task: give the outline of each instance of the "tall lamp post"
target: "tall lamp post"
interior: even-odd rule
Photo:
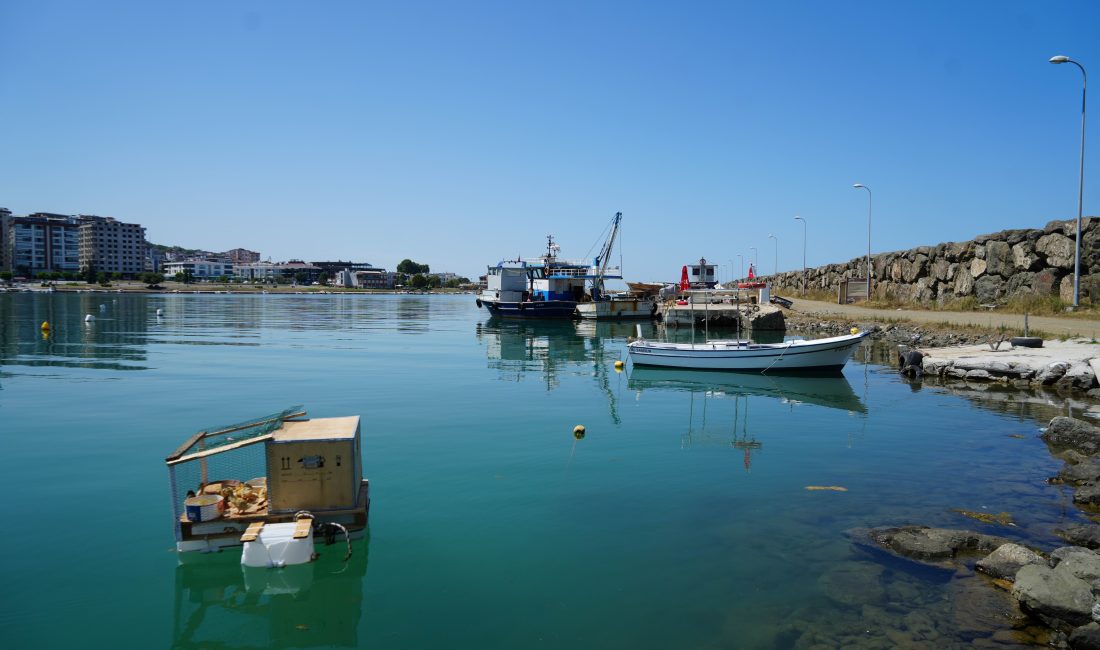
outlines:
[[[1082,98],[1081,133],[1078,209],[1076,228],[1073,304],[1074,309],[1079,306],[1081,241],[1082,237],[1082,211],[1085,144],[1085,116],[1087,81],[1087,74],[1085,68],[1078,62],[1066,56],[1060,55],[1049,59],[1051,64],[1072,63],[1080,69],[1083,75]]]
[[[777,268],[778,250],[778,239],[774,234],[770,234],[767,236],[775,241],[775,259],[773,273],[773,279],[778,272]]]
[[[856,183],[852,186],[857,189],[861,188],[867,190],[868,194],[868,242],[866,262],[867,268],[867,299],[870,300],[871,296],[871,281],[872,273],[870,257],[871,245],[871,228],[872,206],[872,194],[871,189],[860,183]]]
[[[740,267],[740,274],[738,278],[738,282],[742,280],[744,276],[744,272],[743,255],[738,253],[736,256],[738,258]]]
[[[794,219],[797,221],[801,221],[803,226],[803,270],[802,285],[803,295],[805,295],[807,282],[806,271],[806,229],[807,225],[805,219],[797,215]]]

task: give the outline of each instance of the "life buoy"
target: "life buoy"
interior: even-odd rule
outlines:
[[[478,299],[475,299],[475,303],[478,308],[480,308],[484,305],[483,304],[480,298],[476,298]]]

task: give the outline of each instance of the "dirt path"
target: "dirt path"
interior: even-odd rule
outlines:
[[[793,311],[806,315],[838,315],[857,320],[908,320],[920,323],[967,325],[995,329],[1004,326],[1016,334],[1022,334],[1024,317],[1019,314],[988,312],[957,312],[941,311],[874,309],[851,305],[844,305],[794,298]],[[1100,339],[1100,320],[1089,320],[1078,318],[1045,317],[1031,316],[1028,321],[1031,329],[1057,336],[1080,336]]]

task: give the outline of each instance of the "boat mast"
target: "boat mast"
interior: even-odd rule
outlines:
[[[611,231],[607,240],[601,250],[599,255],[596,260],[599,267],[598,273],[592,285],[592,299],[596,301],[600,300],[603,292],[603,281],[606,270],[609,263],[615,240],[622,216],[622,212],[617,212],[613,219]]]

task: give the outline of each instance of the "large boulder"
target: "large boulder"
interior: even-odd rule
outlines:
[[[1029,242],[1022,242],[1012,246],[1013,264],[1017,270],[1026,271],[1033,271],[1038,269],[1041,265],[1041,260],[1039,256],[1035,254],[1033,247],[1029,245]]]
[[[1090,457],[1081,462],[1067,465],[1062,468],[1052,482],[1057,483],[1062,483],[1076,486],[1083,485],[1100,481],[1100,458]]]
[[[937,280],[944,281],[950,279],[948,274],[951,269],[952,264],[944,258],[939,258],[932,263],[930,271],[930,276]]]
[[[995,302],[1005,295],[1005,282],[1001,277],[993,275],[986,275],[977,279],[974,286],[974,292],[977,299],[982,304]]]
[[[1050,363],[1038,372],[1034,380],[1044,386],[1053,384],[1064,376],[1071,366],[1069,362],[1056,361]]]
[[[968,265],[960,265],[955,275],[954,292],[956,296],[966,296],[972,294],[974,283],[974,279],[969,270]]]
[[[914,257],[904,272],[904,280],[910,283],[926,276],[928,269],[928,265],[929,259],[927,255],[918,253]]]
[[[782,310],[778,307],[771,305],[761,305],[758,310],[751,314],[748,319],[750,329],[756,331],[785,331],[785,318]]]
[[[1035,274],[1027,271],[1022,271],[1011,276],[1005,286],[1006,295],[1011,296],[1019,294],[1032,294]]]
[[[1077,577],[1069,570],[1049,567],[1041,564],[1030,564],[1021,568],[1017,574],[1012,594],[1019,602],[1024,611],[1038,618],[1055,629],[1067,631],[1090,622],[1092,608],[1095,603],[1089,583]]]
[[[1045,562],[1044,558],[1037,553],[1027,548],[1014,543],[1008,543],[1000,546],[986,557],[977,561],[975,568],[979,571],[996,578],[1014,580],[1015,576],[1019,569],[1026,565]]]
[[[1089,523],[1071,525],[1059,530],[1054,531],[1057,535],[1071,544],[1089,549],[1096,549],[1100,548],[1100,525]]]
[[[1066,390],[1075,390],[1086,391],[1094,387],[1097,382],[1096,376],[1090,364],[1086,362],[1073,362],[1063,376],[1054,382],[1054,386],[1059,389]]]
[[[989,241],[986,245],[986,253],[987,273],[994,274],[1004,277],[1008,277],[1014,273],[1014,260],[1011,248],[1008,244],[1002,241]]]
[[[1035,250],[1045,257],[1047,266],[1065,269],[1072,269],[1075,255],[1074,248],[1074,241],[1065,235],[1055,233],[1051,233],[1040,237],[1035,246]]]
[[[987,271],[987,261],[983,258],[974,257],[971,261],[969,268],[970,274],[973,278],[979,278]]]
[[[1055,295],[1059,290],[1061,279],[1061,274],[1052,269],[1044,269],[1034,274],[1032,284],[1032,288],[1038,295],[1043,296]]]
[[[1056,567],[1060,566],[1077,577],[1094,585],[1100,577],[1100,554],[1093,550],[1077,546],[1070,546],[1057,549],[1051,553],[1051,564]]]
[[[1069,417],[1059,416],[1052,419],[1041,436],[1046,443],[1056,451],[1071,449],[1087,456],[1095,455],[1100,449],[1100,429],[1088,423]]]
[[[881,580],[884,571],[883,566],[869,562],[846,562],[831,568],[819,578],[818,584],[824,594],[832,600],[843,605],[855,606],[880,603],[886,599],[886,592]]]
[[[1100,624],[1094,621],[1083,626],[1076,628],[1069,634],[1068,641],[1069,647],[1073,650],[1100,650]]]
[[[968,242],[959,243],[951,242],[946,244],[943,256],[950,262],[959,262],[968,255],[969,248],[972,244]]]

